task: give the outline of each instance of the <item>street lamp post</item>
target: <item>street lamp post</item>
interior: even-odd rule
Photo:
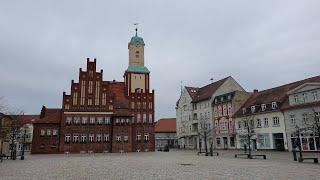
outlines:
[[[26,130],[25,128],[23,138],[22,151],[21,156],[21,160],[24,160],[24,154],[25,148],[26,134]]]

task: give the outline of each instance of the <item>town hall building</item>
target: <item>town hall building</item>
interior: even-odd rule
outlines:
[[[92,152],[96,153],[109,152],[127,152],[154,151],[155,147],[154,126],[154,104],[154,91],[150,87],[150,71],[144,65],[144,48],[145,44],[143,38],[139,37],[136,30],[136,34],[131,39],[128,45],[129,53],[129,65],[123,76],[124,82],[112,81],[105,81],[103,78],[103,70],[97,71],[96,60],[87,59],[86,69],[79,68],[79,77],[78,82],[71,80],[71,93],[63,92],[62,107],[57,109],[43,107],[40,114],[40,119],[34,123],[34,127],[32,149],[32,153],[88,153]]]

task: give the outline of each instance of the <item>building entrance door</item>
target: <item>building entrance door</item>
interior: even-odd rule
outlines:
[[[281,133],[275,133],[277,134],[273,134],[274,146],[275,150],[282,151],[286,150],[285,149],[284,144],[283,134]]]
[[[228,149],[228,141],[227,137],[223,137],[224,149]]]

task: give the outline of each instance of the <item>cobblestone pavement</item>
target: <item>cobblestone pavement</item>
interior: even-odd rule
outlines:
[[[132,179],[163,179],[167,180],[174,179],[190,179],[194,180],[205,179],[289,179],[320,179],[320,165],[311,163],[299,163],[293,161],[291,153],[285,152],[258,152],[267,155],[267,160],[257,159],[246,159],[234,158],[234,154],[238,151],[220,151],[221,156],[198,156],[195,151],[182,151],[181,150],[166,152],[152,152],[119,154],[78,154],[66,155],[62,154],[52,155],[28,155],[24,161],[18,160],[14,161],[10,160],[4,160],[0,165],[0,179],[10,180],[13,179],[74,179]]]

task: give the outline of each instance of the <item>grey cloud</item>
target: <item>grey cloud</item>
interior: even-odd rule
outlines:
[[[145,55],[147,65],[151,72],[151,85],[156,91],[156,118],[175,116],[175,103],[179,96],[181,80],[185,85],[200,86],[210,83],[210,78],[218,79],[231,75],[246,89],[251,92],[253,88],[264,89],[312,76],[319,75],[320,24],[318,23],[320,2],[315,1],[193,1],[123,1],[119,2],[93,1],[32,1],[20,2],[14,1],[2,2],[0,8],[0,96],[5,96],[8,102],[28,113],[38,113],[42,104],[54,107],[61,106],[62,91],[70,92],[70,79],[76,79],[80,67],[85,68],[87,57],[98,59],[98,69],[104,69],[104,79],[110,80],[114,79],[121,80],[128,63],[128,55],[127,44],[133,33],[133,22],[140,22],[139,33],[144,39],[146,43]]]

